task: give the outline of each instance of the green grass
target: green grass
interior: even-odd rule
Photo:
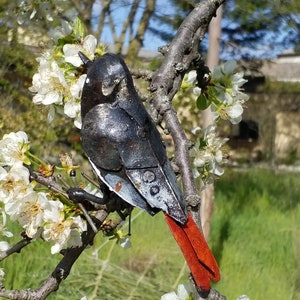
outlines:
[[[211,244],[222,271],[222,280],[215,287],[230,299],[235,299],[242,294],[247,294],[252,300],[269,299],[298,299],[299,284],[300,228],[299,222],[300,214],[299,200],[300,192],[300,174],[273,174],[267,171],[250,171],[244,172],[232,172],[228,171],[225,177],[216,183],[216,207],[213,222]]]
[[[234,299],[245,293],[253,300],[270,299],[274,300],[291,299],[299,299],[300,268],[298,262],[300,258],[300,208],[299,204],[300,188],[300,174],[276,174],[261,170],[233,171],[227,170],[226,175],[216,183],[215,210],[213,217],[210,244],[220,265],[222,280],[213,286],[229,299]],[[93,246],[84,253],[74,266],[70,275],[62,284],[59,290],[48,299],[79,299],[85,295],[90,299],[116,300],[131,299],[159,299],[163,293],[176,289],[178,283],[187,282],[188,271],[180,252],[166,225],[162,214],[153,217],[136,210],[132,228],[132,249],[123,249],[111,241],[98,235]],[[39,241],[25,248],[20,254],[16,254],[1,263],[7,273],[5,284],[7,288],[20,288],[37,287],[40,282],[49,275],[59,260],[59,255],[54,256],[50,255],[50,245]]]

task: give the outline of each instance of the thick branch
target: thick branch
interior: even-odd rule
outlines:
[[[153,75],[154,74],[150,71],[142,69],[138,69],[130,68],[129,69],[132,76],[138,79],[141,78],[145,79],[147,81],[151,81],[151,79]]]
[[[183,77],[185,72],[189,67],[193,61],[199,60],[199,44],[207,31],[208,26],[217,9],[225,0],[206,0],[199,3],[182,23],[175,37],[167,49],[164,60],[161,66],[154,76],[149,89],[154,93],[153,103],[165,120],[167,129],[172,135],[175,145],[175,156],[176,162],[180,169],[183,185],[184,194],[188,202],[192,207],[196,206],[200,199],[198,195],[192,175],[192,171],[189,159],[189,149],[190,143],[185,134],[176,115],[176,113],[171,104],[171,101],[180,88]],[[194,216],[199,227],[201,223],[198,214]],[[198,211],[198,208],[194,211]]]

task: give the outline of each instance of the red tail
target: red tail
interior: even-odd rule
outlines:
[[[205,291],[210,291],[210,279],[214,281],[220,280],[220,273],[218,265],[203,236],[196,224],[190,215],[188,215],[188,221],[183,225],[179,223],[174,220],[169,216],[165,213],[166,221],[186,260],[194,279],[195,283]]]

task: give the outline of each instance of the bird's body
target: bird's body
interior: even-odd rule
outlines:
[[[168,224],[176,240],[183,251],[192,272],[196,284],[205,290],[209,290],[210,284],[210,279],[219,280],[219,274],[218,267],[201,233],[187,212],[184,199],[169,161],[158,130],[140,100],[134,88],[131,76],[127,67],[121,58],[112,54],[106,54],[93,62],[85,60],[88,69],[87,78],[83,89],[81,102],[82,120],[82,127],[81,132],[83,148],[99,178],[115,193],[127,203],[145,210],[152,215],[161,210],[165,213]],[[197,242],[199,238],[202,242]]]
[[[111,190],[132,205],[137,206],[152,214],[162,210],[184,225],[187,219],[183,198],[176,182],[176,179],[166,156],[164,147],[160,140],[160,136],[140,103],[140,123],[117,103],[112,104],[106,103],[97,105],[87,113],[83,120],[82,133],[82,139],[83,147],[101,180],[109,186]],[[94,122],[95,119],[102,120],[98,122]],[[145,115],[141,119],[141,114]]]

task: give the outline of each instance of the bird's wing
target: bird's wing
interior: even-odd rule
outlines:
[[[82,134],[82,139],[83,147],[99,177],[116,193],[124,200],[134,206],[138,206],[152,214],[156,213],[158,209],[162,210],[181,223],[185,223],[186,219],[186,214],[183,199],[177,184],[175,176],[170,166],[158,132],[153,131],[153,125],[150,120],[145,119],[145,126],[141,126],[125,111],[117,106],[112,106],[105,104],[100,104],[88,112],[83,121]],[[96,123],[94,120],[100,120]]]

